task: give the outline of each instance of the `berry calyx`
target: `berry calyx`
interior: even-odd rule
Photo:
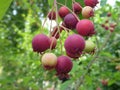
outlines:
[[[81,56],[82,52],[78,53],[73,53],[66,51],[67,56],[70,56],[68,57],[76,59],[79,58]]]
[[[68,73],[64,73],[66,74],[63,73],[61,74],[57,74],[58,77],[60,81],[61,79],[62,81],[63,82],[69,79],[70,77]]]

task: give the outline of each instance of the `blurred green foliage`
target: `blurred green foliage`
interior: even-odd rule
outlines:
[[[69,86],[75,87],[75,82],[79,77],[83,75],[86,70],[86,67],[93,57],[93,55],[89,55],[87,54],[81,57],[77,60],[73,60],[74,66],[71,72],[70,73],[71,79],[63,83],[55,76],[56,72],[54,70],[52,71],[45,71],[41,64],[40,59],[40,55],[32,51],[31,43],[32,39],[36,34],[40,33],[44,33],[49,36],[49,28],[43,28],[42,25],[42,21],[47,15],[48,11],[52,8],[53,2],[54,1],[48,0],[14,0],[10,6],[8,10],[1,21],[0,22],[0,90],[46,90],[46,88],[51,87],[55,84],[56,90],[67,90]],[[96,61],[93,64],[89,70],[87,75],[85,76],[85,80],[81,87],[80,86],[80,90],[95,90],[99,87],[103,90],[120,90],[120,70],[116,70],[116,66],[120,66],[120,22],[119,24],[120,16],[120,2],[116,2],[116,5],[113,7],[109,5],[104,2],[103,6],[99,9],[97,9],[95,13],[95,17],[91,20],[94,20],[95,25],[97,33],[98,34],[90,38],[90,39],[94,41],[98,43],[97,48],[101,47],[103,44],[106,37],[110,32],[109,30],[104,30],[101,26],[107,19],[111,23],[115,22],[118,24],[117,25],[112,35],[107,43],[107,45],[103,48],[99,54],[99,56]],[[58,56],[66,53],[64,52],[61,53],[61,45],[64,46],[64,41],[67,36],[66,32],[64,31],[63,31],[59,40],[58,41],[57,45],[57,49],[53,50],[52,52],[56,54]],[[107,79],[108,81],[108,85],[106,86],[102,85],[101,80],[103,79]],[[112,16],[108,18],[107,15],[108,11],[109,12],[113,15]],[[61,3],[65,4],[65,0],[57,0]],[[1,6],[2,4],[0,0],[0,2],[0,7],[3,7]],[[71,4],[67,6],[71,8]],[[6,9],[9,5],[6,4]],[[95,41],[97,37],[98,41],[98,42]],[[82,4],[83,2],[84,1],[80,0]],[[64,48],[62,47],[63,51],[64,51]],[[0,15],[1,18],[3,16],[1,15]]]

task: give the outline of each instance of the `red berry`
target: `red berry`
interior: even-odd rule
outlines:
[[[110,23],[110,27],[115,28],[115,26],[118,24],[116,23]]]
[[[39,34],[35,36],[32,41],[32,47],[34,52],[40,52],[40,53],[45,51],[45,50],[49,49],[50,45],[50,39],[45,35],[43,34]]]
[[[50,40],[50,47],[51,49],[55,49],[57,42],[56,38],[55,37],[51,37]]]
[[[109,17],[112,15],[109,11],[107,14],[108,18]]]
[[[85,6],[82,10],[82,16],[85,18],[89,18],[95,15],[94,14],[93,8],[92,8],[89,6]]]
[[[62,6],[62,8],[61,6],[58,12],[58,13],[61,18],[64,18],[69,12],[68,8],[66,6]]]
[[[65,41],[64,45],[65,49],[68,53],[77,54],[81,53],[84,49],[85,47],[85,41],[83,37],[79,35],[75,34],[68,36],[66,40]]]
[[[51,20],[55,20],[56,18],[56,12],[54,11],[50,11],[48,14],[48,18]]]
[[[99,87],[97,87],[96,90],[101,90],[101,88]]]
[[[82,10],[82,6],[79,4],[81,3],[75,2],[72,6],[73,11],[77,14],[80,14]]]
[[[81,20],[77,23],[76,28],[76,29],[78,33],[79,34],[83,36],[91,36],[96,33],[94,29],[94,25],[93,22],[87,19],[82,19],[84,20]]]
[[[104,27],[106,31],[107,30],[110,28],[107,26]]]
[[[86,6],[90,6],[94,8],[96,5],[97,4],[99,3],[98,0],[84,0],[84,2]]]
[[[76,17],[72,14],[70,13],[71,14],[67,14],[64,18],[64,22],[67,28],[71,29],[75,29],[76,25],[78,21]]]
[[[108,80],[104,79],[101,81],[102,85],[107,86],[108,84]]]
[[[115,31],[113,30],[115,29],[110,27],[109,31],[110,29],[110,33],[111,32]]]
[[[73,64],[70,58],[66,56],[59,56],[57,59],[57,63],[56,68],[57,74],[65,74],[70,72],[73,66]]]
[[[58,26],[56,26],[53,28],[53,31],[51,32],[51,36],[55,37],[57,39],[60,37],[60,34],[62,32],[63,28],[59,26],[59,29],[58,29]],[[59,31],[59,30],[61,30]]]
[[[106,24],[101,24],[101,28],[102,26],[104,29],[105,25]]]
[[[110,20],[106,20],[105,23],[108,23],[109,21]]]

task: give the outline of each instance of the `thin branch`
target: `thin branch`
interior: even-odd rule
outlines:
[[[44,27],[45,24],[47,20],[49,13],[48,13],[43,23],[42,27]],[[54,5],[51,10],[52,12],[54,9]]]
[[[57,2],[58,4],[57,0],[54,0],[54,4],[56,9],[56,21],[59,33],[60,35],[60,30],[58,18],[59,17],[58,14],[58,7]],[[62,42],[60,38],[61,48],[61,54],[62,52]]]

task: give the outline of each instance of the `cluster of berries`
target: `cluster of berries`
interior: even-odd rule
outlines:
[[[57,73],[56,75],[57,75],[60,80],[65,80],[69,78],[69,74],[68,74],[71,70],[73,66],[72,60],[70,59],[75,59],[80,57],[83,53],[84,52],[89,53],[94,51],[95,47],[95,43],[89,40],[85,40],[84,37],[88,37],[94,35],[96,32],[94,27],[94,23],[89,19],[94,16],[94,8],[98,2],[98,0],[84,0],[84,2],[86,6],[84,7],[83,8],[79,2],[73,2],[72,6],[72,10],[70,9],[66,6],[61,6],[58,11],[58,12],[53,11],[53,10],[48,13],[48,18],[51,20],[56,20],[56,14],[58,14],[62,21],[62,24],[54,27],[52,31],[49,33],[51,34],[49,38],[46,34],[39,34],[34,37],[32,41],[32,45],[33,51],[38,53],[42,53],[49,49],[53,50],[54,49],[56,48],[57,43],[57,39],[59,39],[60,35],[60,34],[63,30],[67,30],[68,32],[76,30],[77,32],[74,34],[70,35],[65,39],[64,46],[66,53],[66,55],[62,55],[57,57],[54,53],[44,53],[41,58],[41,62],[44,68],[47,70],[55,69]],[[83,18],[82,20],[79,19],[78,14],[80,14],[84,17]]]
[[[109,19],[112,15],[109,11],[107,14],[108,20],[106,20],[102,25],[101,23],[101,27],[102,27],[106,30],[110,30],[110,32],[113,32],[115,28],[117,25],[117,23],[113,23],[112,21],[112,24],[109,20]]]

